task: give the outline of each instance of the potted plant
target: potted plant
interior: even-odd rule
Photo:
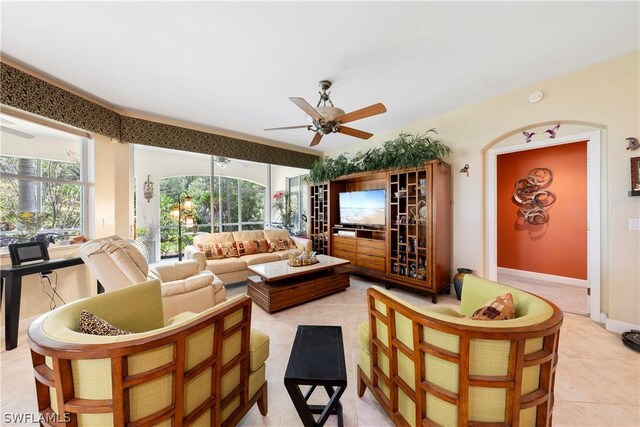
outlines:
[[[286,190],[275,191],[273,196],[272,207],[273,210],[279,218],[280,222],[284,228],[292,232],[292,229],[297,208],[292,199],[290,191]]]

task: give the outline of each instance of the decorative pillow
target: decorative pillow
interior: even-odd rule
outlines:
[[[215,253],[220,258],[224,258],[235,257],[239,256],[234,240],[229,242],[214,243]]]
[[[207,260],[218,259],[220,258],[215,251],[215,248],[212,247],[212,245],[206,244],[198,244],[197,246],[199,251],[205,254],[205,256]]]
[[[515,318],[515,309],[512,293],[507,293],[497,297],[493,300],[489,301],[483,306],[474,312],[471,318],[475,320],[507,320]]]
[[[235,241],[235,246],[239,256],[245,255],[254,254],[258,253],[258,244],[256,240],[248,240],[246,241]]]
[[[288,248],[291,249],[297,249],[297,245],[296,244],[291,238],[287,238],[283,240],[285,240],[286,244],[288,244]]]
[[[276,251],[280,251],[287,250],[289,247],[288,242],[282,239],[276,238],[270,240],[269,243],[271,250],[271,252]]]
[[[267,240],[265,239],[260,239],[255,241],[257,245],[258,250],[257,253],[266,253],[271,252],[271,249],[269,244]]]
[[[126,335],[132,333],[120,329],[112,325],[108,322],[85,309],[81,311],[79,328],[81,333],[103,336],[109,336]]]

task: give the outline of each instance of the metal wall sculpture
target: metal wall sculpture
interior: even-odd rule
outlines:
[[[516,182],[513,197],[514,202],[519,206],[519,210],[523,215],[526,222],[530,224],[537,225],[546,223],[550,219],[547,210],[556,200],[556,195],[551,191],[546,189],[553,180],[553,175],[551,170],[546,168],[534,168],[529,171],[526,177],[520,179]]]

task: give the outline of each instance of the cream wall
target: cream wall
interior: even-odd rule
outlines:
[[[368,143],[358,142],[347,147],[343,152],[363,151],[395,137],[402,131],[417,133],[436,127],[440,137],[454,150],[449,162],[453,165],[453,267],[470,267],[485,276],[484,195],[484,152],[514,132],[518,133],[541,124],[571,121],[602,129],[602,231],[601,235],[602,263],[601,277],[602,289],[601,311],[617,321],[640,326],[640,232],[628,230],[628,218],[640,218],[640,198],[626,196],[630,186],[629,159],[640,154],[625,150],[625,138],[631,136],[640,137],[639,72],[640,53],[636,51],[627,55],[549,80],[540,82],[500,96],[442,114],[384,134],[377,134]],[[544,101],[531,105],[526,98],[533,90],[542,90],[545,94]],[[559,137],[571,135],[578,126],[563,126],[558,133]],[[470,176],[456,172],[466,163],[470,164]],[[393,106],[389,106],[389,114],[393,114]],[[325,153],[334,156],[340,152]]]

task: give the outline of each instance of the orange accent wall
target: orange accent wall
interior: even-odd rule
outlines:
[[[587,280],[587,142],[581,142],[500,155],[497,158],[497,251],[499,267],[542,273]],[[532,225],[525,222],[513,197],[514,186],[517,180],[526,176],[529,169],[545,167],[553,172],[553,180],[547,189],[555,193],[557,197],[556,202],[548,209],[549,219],[547,223],[540,225]]]

